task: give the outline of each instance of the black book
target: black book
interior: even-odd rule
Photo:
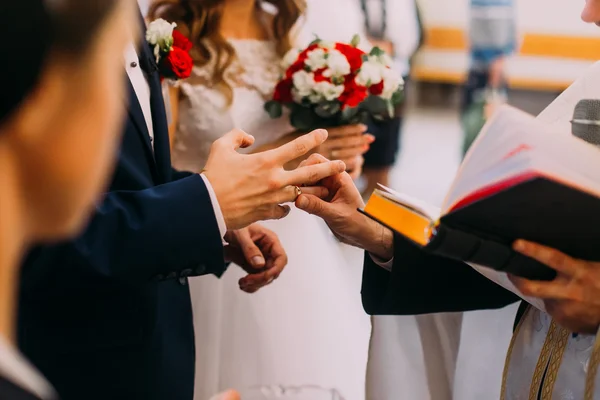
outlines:
[[[471,264],[532,279],[549,280],[554,278],[555,271],[512,250],[512,245],[516,239],[524,239],[555,248],[573,257],[593,261],[600,261],[600,246],[596,243],[600,235],[600,150],[565,132],[561,132],[514,108],[504,106],[485,127],[463,162],[441,210],[384,187],[374,192],[363,212],[369,216],[394,230],[405,239],[418,245],[425,251]]]

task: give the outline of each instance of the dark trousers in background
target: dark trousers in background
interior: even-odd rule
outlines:
[[[463,91],[460,108],[460,112],[461,122],[464,134],[463,147],[463,157],[477,137],[485,122],[485,107],[486,105],[485,92],[489,85],[490,73],[486,70],[482,70],[470,69],[467,80],[463,88]],[[507,84],[504,82],[499,91],[507,91]]]
[[[406,105],[406,92],[405,90],[403,102],[396,108],[396,113],[395,117],[389,120],[379,121],[371,121],[368,125],[368,132],[375,136],[376,140],[371,145],[369,150],[364,156],[364,169],[383,169],[390,168],[395,164],[400,148],[400,142],[401,128]],[[405,87],[408,83],[410,77],[404,77]]]

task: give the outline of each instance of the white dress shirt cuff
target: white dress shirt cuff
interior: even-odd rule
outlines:
[[[374,263],[383,268],[391,272],[392,270],[394,260],[393,256],[390,260],[386,261],[379,258],[372,254],[369,254]]]
[[[213,208],[214,213],[217,221],[221,237],[223,240],[223,244],[227,245],[224,239],[227,229],[224,217],[221,210],[217,197],[212,186],[207,177],[203,174],[201,174],[202,179],[203,179],[208,191]]]

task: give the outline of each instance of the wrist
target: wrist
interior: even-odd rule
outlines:
[[[360,247],[361,247],[366,251],[382,260],[391,260],[394,255],[394,236],[391,230],[375,221],[365,216],[363,216],[368,222],[368,226],[366,226],[364,230],[363,242]]]

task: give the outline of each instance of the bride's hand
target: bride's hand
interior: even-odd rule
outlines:
[[[258,224],[254,224],[246,228],[240,230],[227,232],[225,239],[229,244],[225,247],[225,257],[226,261],[236,263],[249,274],[245,277],[239,280],[240,289],[248,293],[253,293],[268,285],[277,279],[287,264],[288,260],[287,255],[277,235],[272,231]]]
[[[327,159],[336,160],[343,160],[347,165],[349,173],[361,167],[356,168],[355,164],[356,160],[368,151],[371,145],[375,140],[374,135],[366,134],[367,126],[359,124],[330,128],[329,131],[329,138],[315,150]]]
[[[364,158],[361,154],[361,156],[357,156],[353,159],[345,162],[347,166],[347,171],[353,180],[357,179],[361,176],[364,163]]]
[[[327,224],[337,238],[343,242],[366,250],[372,254],[384,260],[390,260],[393,256],[393,235],[391,231],[357,211],[365,206],[361,195],[349,174],[344,172],[327,178],[319,183],[328,189],[329,197],[325,201],[311,194],[302,194],[296,201],[297,207],[311,214],[321,217]],[[328,160],[318,154],[314,154],[302,164],[309,165],[327,162]]]
[[[205,169],[204,174],[213,188],[226,223],[227,229],[233,230],[242,228],[260,220],[284,218],[289,212],[289,206],[280,206],[282,204],[295,201],[298,196],[296,186],[305,186],[345,170],[345,165],[341,160],[306,166],[290,171],[284,169],[285,164],[306,154],[327,140],[327,131],[320,129],[300,137],[280,147],[260,153],[246,155],[238,153],[236,149],[249,147],[254,141],[253,137],[240,130],[233,130],[213,144]],[[313,188],[306,191],[321,197],[324,195],[325,188]]]

